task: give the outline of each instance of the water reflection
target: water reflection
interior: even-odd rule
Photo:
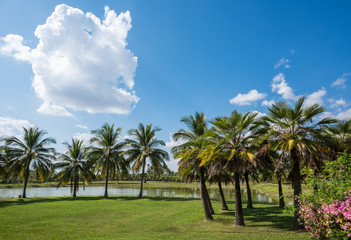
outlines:
[[[144,187],[144,196],[171,197],[177,197],[192,198],[196,199],[200,198],[200,192],[199,188],[169,188],[165,187],[156,188],[152,188]],[[27,188],[27,197],[46,197],[67,196],[71,196],[70,188],[66,187],[58,188],[51,187],[47,188]],[[139,186],[115,185],[111,185],[109,188],[109,196],[137,196],[139,193]],[[104,192],[104,188],[102,185],[97,187],[86,187],[85,189],[81,188],[80,189],[77,195],[80,196],[103,196]],[[15,198],[22,194],[23,189],[19,189],[0,189],[0,198]],[[273,203],[278,204],[277,200],[267,196],[259,193],[255,191],[252,191],[252,198],[254,202]],[[223,189],[225,197],[227,201],[234,201],[234,189]],[[213,189],[209,189],[210,198],[219,201],[220,197],[218,189]],[[242,189],[242,199],[245,201],[247,198],[247,194],[246,189]]]

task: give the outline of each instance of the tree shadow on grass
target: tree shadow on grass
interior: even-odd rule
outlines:
[[[245,227],[271,227],[289,231],[297,231],[293,226],[293,216],[291,216],[284,214],[284,210],[279,208],[279,207],[272,204],[271,206],[263,207],[257,207],[253,209],[248,209],[243,206],[243,210],[244,218],[246,224]],[[231,221],[234,225],[235,209],[231,209],[228,211],[218,211],[218,216],[230,216]],[[227,223],[227,218],[224,220],[220,220],[220,222]]]
[[[0,201],[0,208],[5,207],[19,205],[23,205],[39,203],[60,202],[64,201],[68,202],[77,201],[92,201],[103,200],[107,198],[105,198],[101,196],[84,196],[75,198],[71,197],[48,197],[19,199],[1,200]],[[126,196],[113,196],[108,198],[107,199],[108,200],[131,201],[146,199],[154,201],[195,201],[198,199],[188,198],[166,197],[144,197],[142,198]]]

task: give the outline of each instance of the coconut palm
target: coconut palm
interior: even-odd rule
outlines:
[[[82,179],[83,183],[90,182],[94,172],[91,171],[91,167],[87,160],[86,156],[86,152],[87,148],[83,145],[83,141],[74,139],[72,139],[72,144],[65,142],[64,143],[67,149],[66,154],[59,154],[58,156],[59,163],[55,164],[55,168],[60,170],[57,174],[57,178],[59,179],[58,187],[62,186],[62,185],[70,182],[71,188],[71,192],[73,192],[73,197],[76,197],[76,194],[79,189],[79,180]]]
[[[43,181],[44,181],[52,170],[52,162],[55,158],[54,156],[55,150],[46,146],[57,142],[52,138],[43,138],[47,133],[43,131],[36,127],[31,127],[29,128],[23,128],[24,132],[23,141],[16,137],[9,137],[4,139],[5,143],[5,151],[9,161],[8,164],[9,171],[13,177],[17,177],[19,174],[24,181],[24,187],[22,197],[26,199],[26,190],[29,177],[31,169],[35,171],[37,176]]]
[[[263,117],[256,123],[262,126],[263,129],[268,129],[267,133],[269,137],[269,141],[273,151],[277,151],[282,155],[278,159],[278,165],[281,160],[288,158],[291,162],[292,168],[288,177],[291,179],[294,191],[294,205],[295,209],[294,218],[294,224],[297,228],[301,226],[298,221],[299,217],[298,211],[299,205],[298,198],[302,191],[301,188],[301,178],[300,167],[303,161],[309,161],[315,159],[314,155],[320,155],[319,146],[315,140],[320,138],[322,133],[321,129],[328,124],[335,123],[336,121],[330,118],[324,118],[319,121],[315,121],[326,109],[316,104],[304,108],[304,97],[302,97],[296,102],[294,107],[289,106],[286,102],[278,102],[269,109],[269,115]]]
[[[187,180],[194,180],[199,178],[200,182],[200,192],[201,198],[203,205],[205,217],[206,220],[214,220],[211,213],[213,211],[206,186],[205,179],[205,172],[206,170],[204,165],[201,165],[202,160],[198,157],[204,147],[208,145],[209,141],[205,136],[207,129],[206,117],[204,113],[195,113],[195,116],[191,116],[183,117],[181,120],[186,126],[189,129],[181,129],[177,132],[172,135],[173,140],[182,143],[172,148],[172,152],[175,159],[180,159],[178,166],[178,170],[182,175],[184,177],[189,179]]]
[[[135,139],[125,139],[125,145],[127,149],[124,154],[128,156],[127,161],[130,162],[134,162],[132,167],[133,171],[138,171],[142,170],[141,185],[139,196],[141,199],[143,195],[143,188],[145,169],[146,161],[148,158],[152,166],[159,171],[162,169],[167,169],[167,164],[166,166],[165,160],[169,160],[169,156],[167,152],[156,147],[162,146],[166,146],[163,140],[157,140],[156,133],[162,129],[156,127],[152,128],[152,124],[146,125],[146,126],[140,123],[137,129],[130,129],[128,132],[129,135]]]
[[[104,197],[107,198],[108,196],[108,182],[109,178],[115,178],[119,173],[126,172],[128,167],[124,158],[122,154],[124,143],[117,141],[121,131],[121,128],[115,128],[114,124],[110,125],[106,123],[101,128],[91,131],[94,136],[90,140],[91,147],[89,147],[89,152],[88,157],[91,162],[95,165],[95,169],[101,173],[101,175],[105,177],[105,190]]]
[[[230,116],[218,117],[213,121],[210,122],[213,124],[213,131],[215,138],[219,140],[216,147],[214,146],[207,158],[207,160],[214,159],[221,159],[226,162],[224,168],[228,171],[234,173],[235,197],[235,202],[236,206],[235,213],[235,225],[245,225],[243,215],[240,185],[240,175],[244,174],[247,164],[255,165],[253,161],[254,152],[252,148],[253,144],[252,143],[256,138],[255,131],[252,130],[252,125],[258,113],[249,113],[242,114],[234,110]]]

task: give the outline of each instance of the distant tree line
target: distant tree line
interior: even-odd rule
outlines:
[[[169,154],[158,147],[166,145],[162,140],[157,139],[156,133],[162,129],[148,125],[139,124],[138,128],[129,130],[128,133],[131,138],[123,141],[119,141],[119,136],[122,128],[117,128],[113,125],[105,124],[99,129],[93,130],[89,146],[85,146],[82,140],[72,139],[70,143],[66,142],[64,144],[67,150],[65,153],[58,153],[50,146],[56,142],[55,139],[46,137],[46,132],[36,127],[24,128],[24,135],[22,140],[14,136],[8,137],[2,139],[3,144],[0,148],[0,170],[1,176],[4,180],[15,182],[20,179],[24,184],[22,197],[26,198],[27,185],[30,178],[42,181],[48,180],[58,180],[58,187],[68,183],[71,187],[72,194],[75,198],[81,181],[83,184],[92,182],[94,180],[103,178],[105,181],[105,190],[104,197],[108,198],[108,181],[112,179],[129,179],[141,181],[141,187],[139,197],[142,197],[143,187],[143,183],[145,179],[145,169],[148,159],[153,169],[153,173],[160,177],[165,171],[169,171],[165,161],[169,160]],[[130,171],[137,172],[141,174],[130,174]]]

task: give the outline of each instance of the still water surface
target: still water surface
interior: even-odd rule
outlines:
[[[143,196],[160,197],[173,197],[192,198],[196,199],[200,198],[200,192],[199,188],[167,188],[169,187],[152,188],[144,187]],[[27,197],[48,197],[71,196],[70,187],[64,187],[58,188],[52,187],[46,188],[27,188]],[[121,184],[119,185],[111,185],[108,190],[109,196],[138,196],[141,187],[134,185],[125,185]],[[84,190],[81,186],[76,196],[103,196],[104,192],[104,186],[98,186],[96,187],[86,187]],[[15,188],[11,189],[0,189],[0,198],[16,198],[22,194],[23,189]],[[277,200],[252,190],[252,198],[254,202],[273,203],[278,203]],[[223,189],[227,201],[234,201],[234,189]],[[218,189],[208,189],[210,198],[218,201],[220,198]],[[242,198],[245,202],[247,198],[246,189],[242,189]]]

